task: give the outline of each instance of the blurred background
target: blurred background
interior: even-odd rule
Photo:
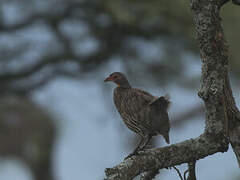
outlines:
[[[197,95],[201,72],[201,63],[194,30],[192,14],[189,5],[189,1],[161,0],[131,0],[127,1],[117,0],[12,0],[0,0],[0,180],[71,180],[76,179],[95,180],[104,179],[104,169],[120,163],[133,149],[139,139],[135,134],[126,128],[114,106],[112,98],[113,84],[104,84],[103,81],[111,72],[118,71],[124,72],[133,86],[143,89],[159,96],[168,93],[171,97],[172,104],[169,112],[171,121],[170,141],[174,143],[199,136],[204,130],[204,109],[202,101]],[[222,10],[223,25],[230,50],[230,73],[234,96],[238,105],[240,101],[239,89],[240,65],[239,58],[240,54],[239,47],[240,17],[239,8],[229,3]],[[218,153],[197,162],[196,174],[199,179],[235,180],[240,179],[238,166],[231,148],[226,154]],[[169,180],[179,178],[175,171],[163,169],[156,178]],[[151,141],[154,147],[167,145],[160,136]],[[178,166],[182,172],[187,169],[186,165]]]

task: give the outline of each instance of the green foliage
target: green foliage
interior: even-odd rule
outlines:
[[[240,33],[239,35],[240,29],[240,19],[239,6],[234,5],[230,3],[229,3],[222,9],[223,26],[226,38],[226,41],[227,39],[230,50],[229,54],[230,58],[230,61],[231,69],[234,73],[235,76],[240,77],[240,70],[239,72],[240,66],[240,60],[239,62],[240,54],[239,48],[240,42]]]
[[[73,77],[89,73],[95,73],[97,69],[103,67],[108,63],[117,58],[119,59],[129,74],[136,74],[138,72],[151,75],[159,85],[166,85],[170,82],[184,82],[184,87],[193,87],[198,78],[194,77],[188,77],[184,74],[189,62],[186,56],[192,56],[191,61],[199,61],[198,55],[199,53],[195,37],[192,14],[188,1],[160,0],[134,0],[124,1],[120,0],[84,1],[79,2],[68,0],[62,0],[63,3],[57,5],[56,10],[48,11],[54,5],[54,1],[43,0],[39,5],[37,1],[21,1],[11,5],[18,9],[19,16],[18,21],[9,26],[4,23],[5,11],[2,12],[3,18],[0,34],[11,40],[0,43],[1,51],[0,67],[6,67],[0,75],[0,81],[4,88],[0,89],[6,92],[17,92],[23,94],[40,87],[59,75],[61,75]],[[229,43],[230,49],[231,65],[232,71],[237,78],[240,74],[238,70],[240,65],[238,60],[239,54],[239,40],[240,24],[238,23],[240,18],[239,7],[228,3],[223,8],[222,15],[226,38]],[[42,30],[42,34],[49,36],[49,41],[41,44],[36,41],[23,38],[18,34],[29,34],[37,27]],[[34,52],[38,55],[27,59],[25,54]],[[35,82],[30,79],[37,79],[38,74],[43,78]],[[91,45],[92,50],[88,50],[83,47]],[[0,4],[1,5],[8,4],[6,0]],[[14,69],[12,64],[17,64]],[[16,63],[16,59],[22,64]],[[27,61],[31,61],[31,67]],[[69,64],[74,68],[70,69]],[[38,47],[37,51],[34,47]]]

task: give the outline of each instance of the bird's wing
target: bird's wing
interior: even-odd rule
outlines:
[[[126,104],[131,112],[136,115],[139,114],[140,111],[145,108],[152,102],[157,98],[151,95],[151,94],[147,92],[136,88],[132,88],[129,92],[128,90],[128,99],[126,99]]]
[[[148,109],[150,103],[154,101],[156,98],[149,93],[139,89],[134,88],[126,89],[122,89],[118,87],[114,89],[114,100],[116,107],[121,115],[125,123],[126,123],[129,128],[136,132],[136,129],[140,129],[139,128],[144,120],[146,120],[147,113],[145,113],[145,110]],[[149,122],[147,122],[143,124],[147,129],[148,124],[145,124]]]

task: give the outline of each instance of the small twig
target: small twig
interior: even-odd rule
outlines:
[[[187,180],[187,176],[186,176],[189,171],[190,170],[186,170],[184,173],[184,180]]]
[[[177,172],[181,180],[184,180],[179,170],[174,166],[173,167]]]
[[[188,176],[187,180],[196,180],[195,167],[196,161],[191,161],[193,162],[188,163],[188,173],[189,171]]]

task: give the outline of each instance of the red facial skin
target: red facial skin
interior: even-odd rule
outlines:
[[[104,81],[104,82],[113,81],[114,83],[115,79],[117,79],[117,76],[115,75],[114,75],[107,77]]]

